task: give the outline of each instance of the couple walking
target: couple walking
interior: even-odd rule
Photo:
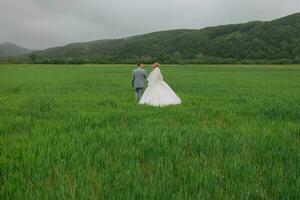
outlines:
[[[159,67],[159,63],[152,64],[152,71],[148,76],[144,68],[144,63],[139,63],[135,69],[132,74],[132,86],[135,90],[136,96],[136,100],[141,104],[145,104],[158,107],[158,106],[162,106],[173,105],[181,104],[181,100],[169,86],[168,84],[163,81],[163,77]],[[145,84],[146,79],[148,82],[148,86],[144,92]]]

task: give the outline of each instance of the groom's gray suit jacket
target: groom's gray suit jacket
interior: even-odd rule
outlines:
[[[135,88],[144,88],[145,86],[145,82],[147,78],[147,74],[145,70],[139,67],[133,71],[132,76],[132,87]]]

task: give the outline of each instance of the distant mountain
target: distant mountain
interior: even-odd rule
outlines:
[[[78,43],[72,44],[62,47],[52,48],[42,51],[37,51],[32,53],[31,58],[34,62],[43,63],[129,63],[141,60],[145,62],[151,62],[156,61],[168,63],[186,62],[191,63],[226,63],[243,62],[248,63],[265,62],[300,63],[300,12],[292,15],[271,21],[262,22],[258,21],[241,24],[226,25],[195,30],[174,30],[151,33],[122,39],[102,40],[84,43]]]
[[[3,43],[0,43],[0,57],[13,57],[22,55],[27,54],[28,54],[33,51],[25,48],[23,48],[13,43],[7,42]]]

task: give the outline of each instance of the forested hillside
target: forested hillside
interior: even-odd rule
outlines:
[[[214,27],[209,27],[198,30],[174,30],[158,32],[121,39],[92,41],[92,42],[71,44],[63,47],[52,48],[42,51],[33,52],[30,56],[30,62],[37,63],[134,63],[138,61],[148,62],[150,63],[155,61],[165,63],[300,63],[300,12],[286,17],[271,21],[263,22],[258,21],[241,24],[226,25]]]

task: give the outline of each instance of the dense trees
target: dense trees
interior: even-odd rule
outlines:
[[[300,63],[300,13],[299,13],[268,22],[255,22],[206,28],[198,30],[176,30],[159,32],[115,40],[103,40],[86,43],[78,43],[65,46],[32,53],[29,60],[34,63],[63,63],[70,64],[93,63],[135,63],[139,61],[150,63],[155,61],[165,63],[268,63],[272,64],[295,63]]]

